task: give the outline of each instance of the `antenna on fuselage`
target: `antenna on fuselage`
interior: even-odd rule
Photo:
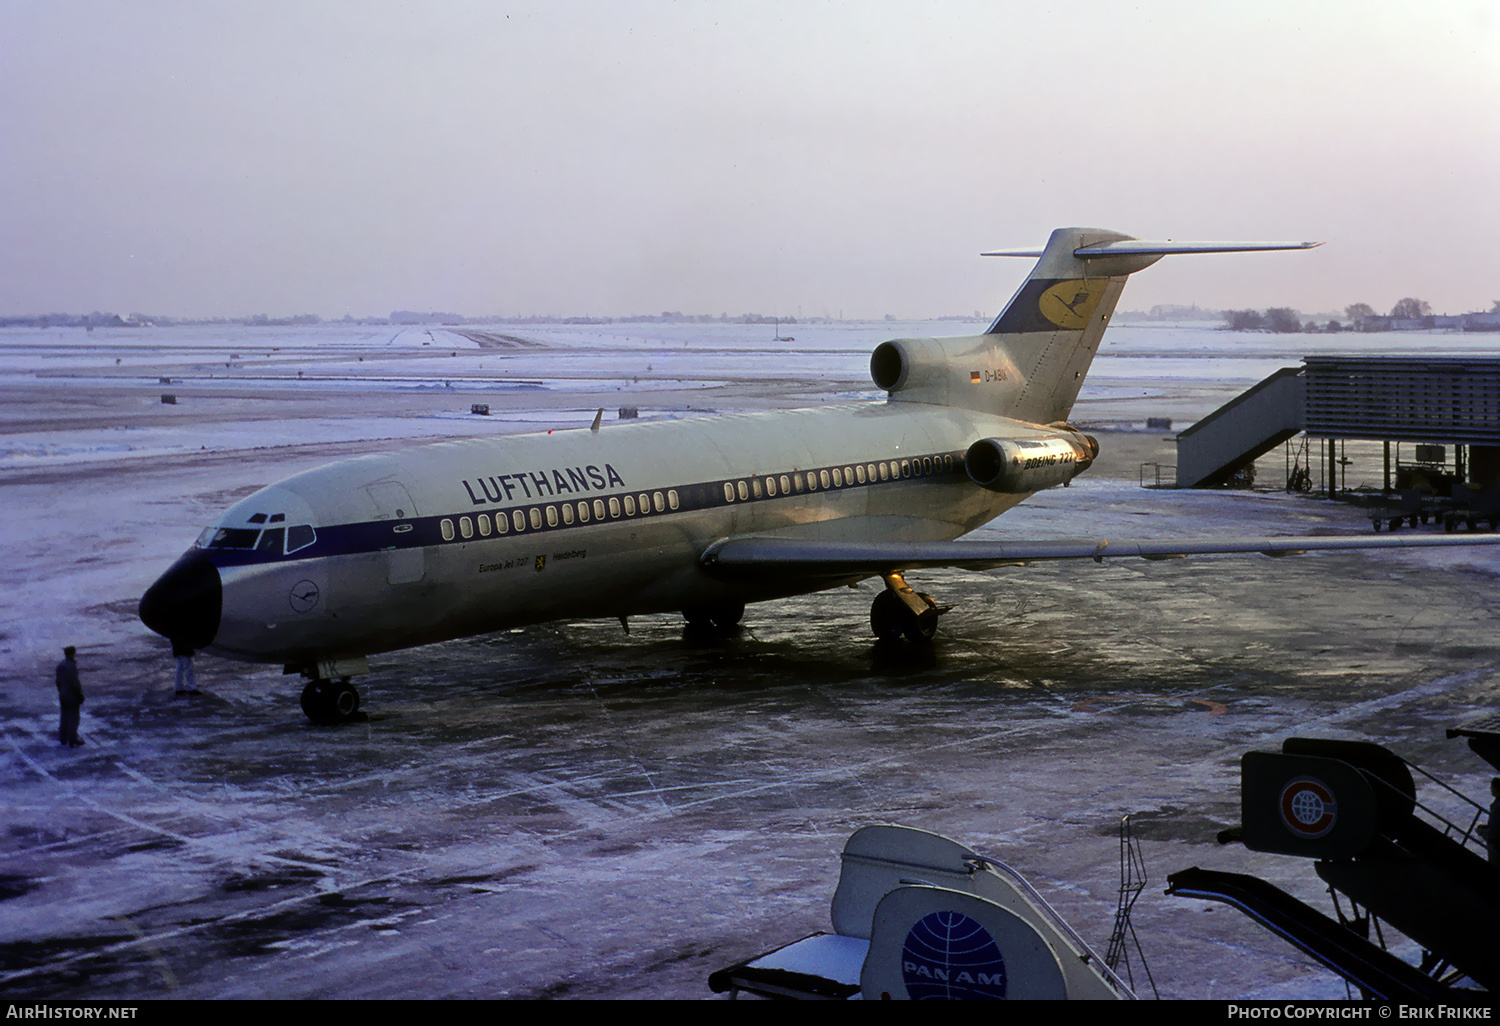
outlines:
[[[604,410],[603,408],[599,408],[590,428],[591,432],[597,433],[600,429],[602,421],[602,417]]]

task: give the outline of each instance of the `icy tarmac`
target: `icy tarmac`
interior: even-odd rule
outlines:
[[[912,574],[913,583],[954,606],[929,653],[868,641],[870,584],[751,608],[737,636],[705,644],[670,617],[557,624],[376,657],[362,687],[368,719],[335,729],[309,726],[296,705],[300,682],[270,668],[199,659],[200,698],[173,699],[170,652],[134,618],[139,594],[224,505],[266,483],[333,459],[440,437],[587,426],[596,408],[638,407],[642,418],[705,416],[871,396],[866,355],[883,338],[974,330],[951,323],[796,326],[797,343],[771,344],[769,326],[618,325],[468,329],[248,328],[0,331],[0,495],[4,495],[3,767],[0,777],[0,990],[12,997],[93,998],[197,997],[708,997],[708,972],[827,925],[839,848],[857,826],[891,821],[943,832],[1017,866],[1099,950],[1108,939],[1118,885],[1116,823],[1133,812],[1151,878],[1133,920],[1163,997],[1344,997],[1338,980],[1230,908],[1162,896],[1166,874],[1192,865],[1260,874],[1326,911],[1329,902],[1307,863],[1216,845],[1214,834],[1237,821],[1240,754],[1299,733],[1383,743],[1477,797],[1487,791],[1488,769],[1442,729],[1496,706],[1500,667],[1493,553],[1337,554],[1050,566]],[[1369,529],[1355,508],[1280,494],[1141,490],[1138,463],[1175,460],[1163,433],[1100,431],[1105,456],[1072,487],[1041,494],[984,530],[1020,537],[1260,534]],[[1165,414],[1182,426],[1323,339],[1124,326],[1112,328],[1074,419],[1122,426]],[[77,644],[85,692],[82,749],[58,748],[52,668],[67,643]],[[1445,351],[1474,344],[1463,336],[1414,337],[1414,344]]]

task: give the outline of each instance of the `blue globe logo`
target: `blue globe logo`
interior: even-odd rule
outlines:
[[[999,948],[992,937],[978,922],[959,912],[939,911],[929,914],[916,923],[908,933],[902,949],[902,975],[909,997],[914,1000],[950,1000],[1005,999],[1007,987],[1005,964]]]

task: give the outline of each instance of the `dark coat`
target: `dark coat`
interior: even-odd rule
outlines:
[[[84,703],[84,698],[76,662],[69,659],[65,659],[56,666],[56,682],[62,707],[77,707]]]

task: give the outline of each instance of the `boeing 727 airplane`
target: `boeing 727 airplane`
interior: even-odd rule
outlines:
[[[306,678],[302,708],[315,721],[346,719],[360,707],[350,676],[367,671],[367,655],[561,618],[620,617],[674,611],[709,630],[734,626],[747,605],[878,577],[886,583],[870,610],[873,632],[883,640],[930,640],[943,607],[906,584],[904,573],[937,565],[979,569],[1038,560],[1251,552],[1277,554],[1322,549],[1497,543],[1500,537],[1298,537],[1147,541],[956,541],[1038,491],[1066,483],[1091,465],[1099,445],[1067,420],[1128,275],[1168,255],[1311,248],[1317,243],[1146,242],[1103,229],[1057,229],[1042,250],[986,254],[1040,257],[1028,278],[985,333],[973,337],[897,339],[874,348],[870,373],[888,400],[795,411],[617,425],[562,432],[452,441],[352,459],[288,478],[235,503],[146,591],[138,610],[145,625],[179,645],[252,662],[279,663]]]

